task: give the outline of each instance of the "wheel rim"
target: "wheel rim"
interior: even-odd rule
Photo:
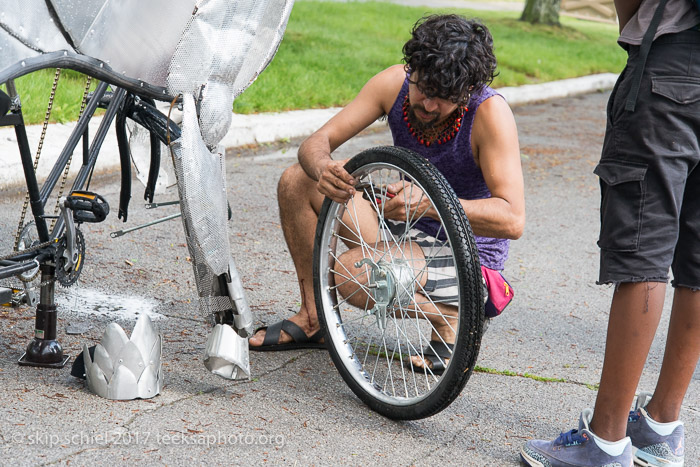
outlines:
[[[343,219],[344,214],[357,223],[354,197],[345,205],[331,203],[321,232],[322,246],[318,260],[321,303],[330,343],[346,371],[366,394],[375,399],[394,406],[407,406],[419,403],[436,390],[442,377],[431,370],[425,371],[409,363],[411,356],[423,356],[423,348],[430,347],[431,332],[436,328],[428,318],[430,303],[435,304],[428,294],[428,303],[417,302],[414,293],[427,293],[418,281],[421,273],[410,267],[413,239],[407,234],[421,216],[411,216],[401,232],[393,232],[382,215],[383,203],[369,201],[379,218],[380,232],[374,239],[349,238],[341,233],[341,227],[348,227]],[[377,162],[365,165],[353,173],[359,185],[370,184],[369,194],[376,193],[376,187],[384,187],[389,183],[413,184],[426,192],[424,187],[408,178],[405,171],[393,164]],[[355,277],[338,267],[338,258],[353,242],[362,248],[364,258],[354,266],[364,266],[367,272]],[[336,276],[343,281],[356,281],[372,300],[367,300],[365,307],[353,306],[337,292]],[[456,315],[448,318],[431,315],[438,323],[441,318],[458,338],[461,314],[458,306]],[[440,217],[441,231],[445,233],[444,222]],[[449,359],[445,373],[454,360]],[[435,240],[449,246],[447,240]],[[451,249],[452,260],[457,261]]]

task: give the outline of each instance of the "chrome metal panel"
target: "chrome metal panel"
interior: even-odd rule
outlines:
[[[177,45],[181,34],[190,19],[195,6],[195,0],[103,0],[99,2],[88,0],[51,0],[57,14],[66,30],[73,39],[77,49],[83,54],[103,60],[119,73],[158,86],[165,85],[167,69]]]
[[[0,70],[21,62],[26,59],[38,56],[47,51],[58,50],[73,50],[60,33],[46,7],[44,0],[0,0]]]
[[[45,0],[3,0],[0,9],[0,69],[14,65],[24,59],[46,53],[66,50],[102,61],[116,74],[159,87],[168,86],[171,95],[187,92],[198,94],[203,87],[209,84],[208,98],[202,102],[202,130],[208,145],[214,145],[228,126],[221,119],[223,110],[230,111],[232,100],[252,83],[273,57],[280,43],[293,4],[292,0],[110,0],[48,0],[55,13],[55,20]]]
[[[247,339],[241,337],[228,325],[217,324],[213,329],[207,341],[204,354],[204,364],[207,369],[213,373],[223,378],[232,380],[249,378],[250,374],[249,352]]]
[[[183,98],[183,116],[181,138],[172,143],[174,159],[183,216],[183,221],[187,222],[186,229],[187,235],[195,247],[195,256],[192,261],[203,261],[216,276],[226,273],[228,269],[230,253],[228,235],[227,215],[228,209],[226,194],[224,160],[222,152],[210,152],[202,140],[196,114],[196,105],[192,96],[186,93]]]
[[[243,56],[243,62],[240,67],[244,72],[237,74],[233,84],[234,98],[248,88],[257,77],[268,65],[275,55],[282,40],[293,5],[293,0],[266,0],[266,12],[255,25],[255,40],[251,43],[250,47]]]
[[[64,29],[70,36],[74,44],[80,44],[83,38],[87,36],[88,32],[92,26],[95,19],[108,2],[110,0],[49,0]]]
[[[28,48],[8,34],[5,34],[4,31],[0,30],[0,69],[5,66],[18,63],[26,59],[40,55],[40,53]]]
[[[171,62],[167,82],[169,92],[174,95],[181,93],[201,94],[202,99],[199,113],[202,136],[208,146],[215,146],[227,132],[230,125],[230,114],[234,97],[247,88],[267,65],[279,46],[293,2],[289,0],[240,0],[233,2],[226,0],[204,0],[184,31]]]

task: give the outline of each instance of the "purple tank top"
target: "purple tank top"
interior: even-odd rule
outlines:
[[[408,79],[406,79],[388,116],[388,123],[393,137],[394,145],[412,150],[420,154],[432,163],[443,174],[454,190],[459,198],[469,200],[489,198],[491,194],[484,180],[483,175],[474,160],[471,143],[471,135],[474,117],[480,104],[488,98],[499,94],[490,87],[485,87],[481,93],[472,96],[468,106],[468,110],[464,115],[460,129],[455,137],[443,144],[436,144],[426,147],[410,134],[406,123],[403,119],[403,104],[408,91]],[[475,236],[480,260],[482,265],[491,269],[502,270],[508,255],[509,240],[487,237]],[[439,223],[431,219],[421,219],[415,226],[433,237],[438,233]]]

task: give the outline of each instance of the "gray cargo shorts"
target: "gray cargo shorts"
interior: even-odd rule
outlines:
[[[593,172],[600,177],[601,195],[601,229],[598,244],[601,250],[599,283],[644,282],[667,282],[669,266],[673,273],[673,285],[700,289],[700,148],[698,140],[700,133],[700,31],[690,30],[660,37],[653,44],[646,63],[635,111],[630,113],[625,108],[639,47],[630,47],[627,66],[619,78],[609,99],[607,126],[601,160]]]

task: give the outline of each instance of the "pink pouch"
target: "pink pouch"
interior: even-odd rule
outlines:
[[[514,291],[508,282],[499,271],[491,269],[481,266],[482,274],[485,280],[488,293],[488,298],[485,307],[485,315],[490,318],[500,315],[501,313],[512,300],[514,296]]]

